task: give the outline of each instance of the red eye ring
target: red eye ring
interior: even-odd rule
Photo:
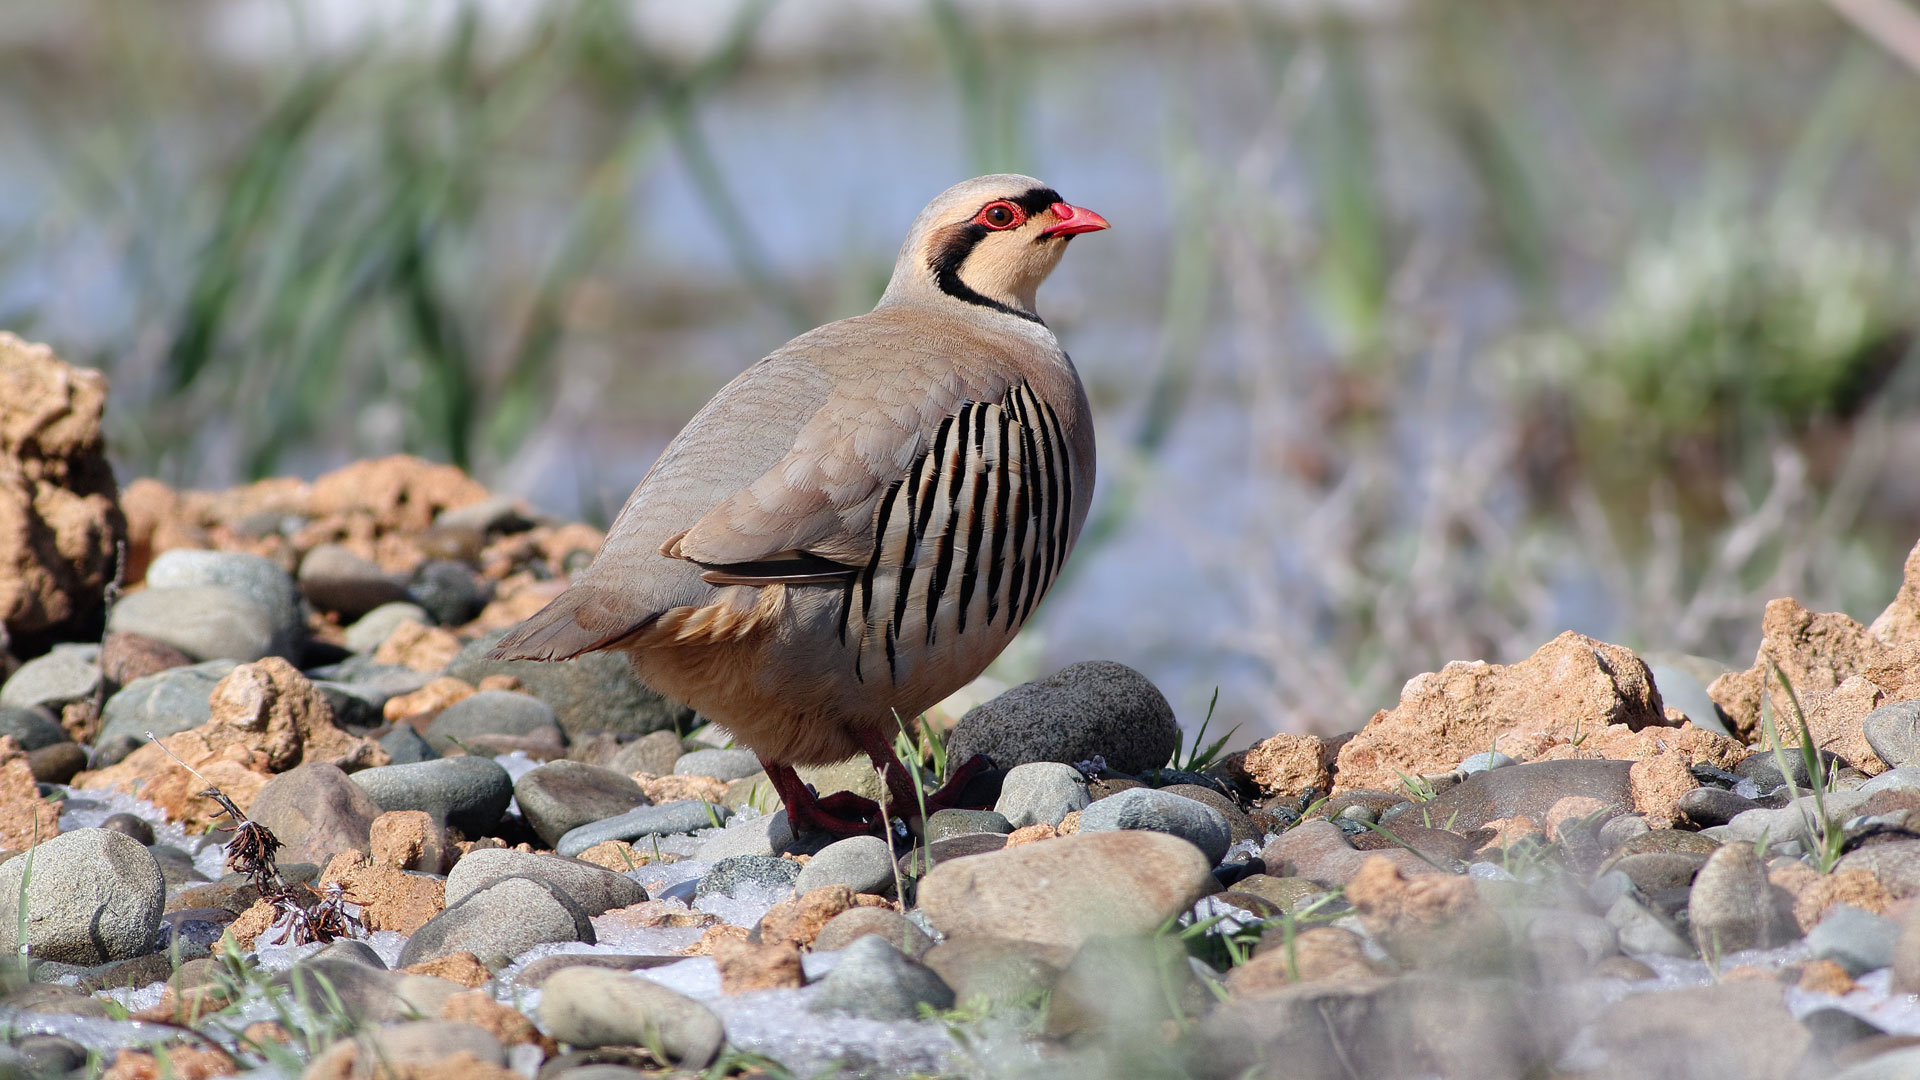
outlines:
[[[1006,200],[997,200],[984,206],[971,222],[992,230],[999,231],[1013,228],[1025,223],[1028,215],[1016,204]]]

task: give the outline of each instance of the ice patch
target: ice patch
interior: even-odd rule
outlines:
[[[690,859],[669,863],[652,863],[628,874],[646,889],[651,899],[674,899],[691,902],[694,883],[712,867],[712,862]]]
[[[53,1013],[40,1013],[0,1006],[0,1029],[6,1032],[10,1041],[27,1035],[40,1034],[63,1036],[90,1048],[111,1049],[146,1046],[177,1040],[181,1032],[176,1026]]]
[[[156,843],[171,845],[192,854],[194,868],[210,880],[217,880],[225,873],[223,849],[224,833],[190,834],[181,826],[170,821],[164,812],[154,804],[117,790],[93,790],[77,791],[63,785],[57,789],[65,794],[58,826],[62,832],[101,827],[106,819],[116,813],[128,813],[147,821],[154,829]]]
[[[392,930],[373,931],[365,941],[389,968],[393,969],[399,967],[399,958],[408,940],[408,936]]]
[[[766,886],[750,883],[736,885],[734,897],[712,892],[694,902],[695,909],[717,916],[731,924],[752,929],[774,905],[794,897],[794,888]]]
[[[1258,855],[1263,848],[1263,843],[1254,839],[1247,839],[1235,843],[1230,846],[1222,860],[1222,864],[1228,864],[1247,861]]]
[[[160,981],[145,987],[134,988],[120,987],[108,988],[98,992],[96,996],[108,998],[117,1002],[131,1013],[151,1008],[159,1004],[166,988],[166,982]]]
[[[1477,862],[1469,865],[1467,872],[1468,877],[1475,880],[1514,882],[1519,880],[1514,874],[1498,864],[1487,862]]]

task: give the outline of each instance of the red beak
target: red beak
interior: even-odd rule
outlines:
[[[1058,218],[1057,222],[1042,231],[1041,237],[1069,236],[1108,229],[1111,225],[1102,216],[1088,209],[1057,201],[1049,209]]]

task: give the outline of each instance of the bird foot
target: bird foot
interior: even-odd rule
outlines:
[[[944,786],[926,795],[926,810],[929,815],[942,809],[992,810],[992,805],[968,805],[962,801],[967,788],[976,777],[994,767],[990,758],[983,754],[975,754],[951,773]]]

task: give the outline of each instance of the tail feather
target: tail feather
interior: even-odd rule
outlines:
[[[511,631],[488,654],[491,659],[560,661],[612,646],[651,625],[660,615],[656,611],[636,620],[608,597],[602,588],[577,583]]]

